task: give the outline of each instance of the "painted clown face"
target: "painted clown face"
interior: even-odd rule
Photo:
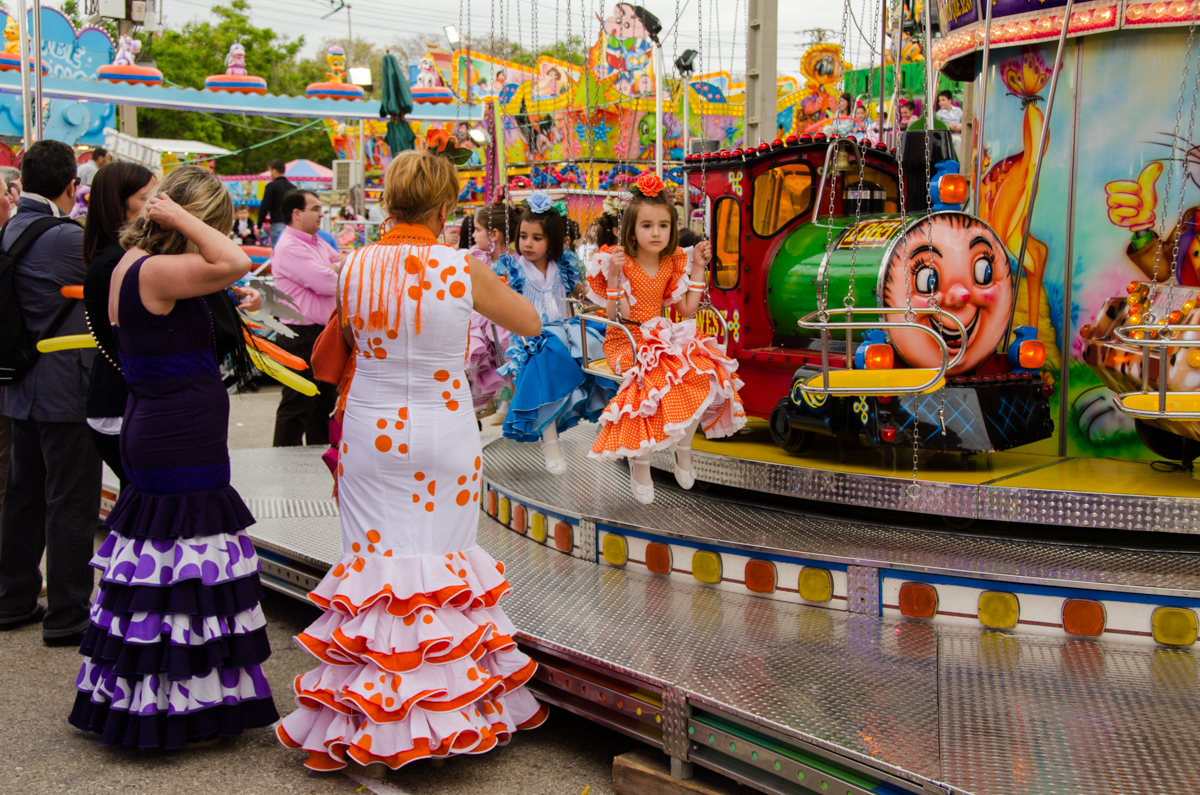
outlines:
[[[966,351],[960,363],[948,371],[952,375],[971,372],[998,348],[1007,327],[1014,297],[1009,259],[997,236],[981,221],[963,213],[943,212],[932,215],[932,223],[921,221],[907,233],[908,280],[905,274],[905,238],[897,239],[885,264],[883,306],[902,308],[908,307],[907,288],[911,284],[913,308],[926,308],[934,298],[938,307],[954,315],[967,331],[965,341],[955,324],[929,316],[920,316],[917,322],[934,329],[945,341],[952,361],[965,343]],[[905,329],[892,329],[891,334],[898,352],[911,367],[934,368],[940,365],[940,349],[934,339],[924,332]],[[903,321],[903,315],[890,315],[888,321]]]

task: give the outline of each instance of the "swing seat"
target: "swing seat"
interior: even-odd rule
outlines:
[[[602,378],[620,383],[624,378],[613,373],[606,359],[597,359],[589,362],[585,371],[597,377]]]
[[[850,390],[843,394],[868,394],[875,395],[911,393],[917,388],[936,378],[932,384],[920,392],[923,394],[935,392],[945,386],[945,376],[938,377],[939,369],[897,369],[875,370],[849,370],[842,369],[829,371],[829,389]],[[822,374],[817,374],[806,381],[804,386],[817,389],[824,389]]]
[[[1170,419],[1172,415],[1195,415],[1200,418],[1200,393],[1170,392],[1165,395],[1165,418]],[[1126,413],[1143,412],[1159,413],[1159,395],[1155,393],[1133,393],[1125,395],[1120,395],[1115,398],[1117,407]],[[1180,419],[1192,419],[1195,417],[1180,417]]]

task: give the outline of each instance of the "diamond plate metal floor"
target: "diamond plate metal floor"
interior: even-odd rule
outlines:
[[[720,592],[692,583],[596,565],[558,553],[481,517],[479,543],[504,563],[516,592],[504,606],[525,639],[658,686],[673,684],[696,706],[740,718],[911,781],[979,795],[1192,792],[1200,788],[1200,667],[1192,652],[1004,634],[850,614]],[[260,521],[248,530],[258,545],[274,554],[324,570],[342,553],[329,473],[313,451],[295,448],[233,452],[234,482]]]
[[[814,517],[768,508],[714,502],[699,492],[657,487],[655,502],[648,506],[638,503],[629,492],[627,468],[585,456],[595,433],[592,428],[579,427],[564,434],[560,442],[571,469],[564,477],[547,473],[539,446],[498,439],[484,449],[484,474],[493,482],[524,501],[573,516],[587,515],[609,524],[754,551],[799,555],[814,560],[1042,585],[1089,587],[1101,586],[1106,590],[1200,598],[1200,554],[1103,548],[964,535]]]

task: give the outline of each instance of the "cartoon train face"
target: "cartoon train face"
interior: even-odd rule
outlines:
[[[941,211],[904,218],[891,213],[835,220],[843,225],[828,252],[823,224],[803,225],[787,234],[770,266],[768,308],[778,335],[791,334],[797,319],[821,306],[817,290],[828,289],[825,306],[837,308],[851,295],[857,307],[881,306],[900,310],[938,307],[957,317],[966,331],[966,339],[955,325],[936,316],[916,315],[914,321],[934,330],[945,341],[951,361],[965,347],[962,360],[947,372],[952,376],[971,373],[996,352],[1008,328],[1015,295],[1012,264],[1006,249],[996,234],[984,221],[960,211]],[[941,347],[928,333],[911,329],[890,329],[891,341],[903,365],[916,368],[937,368],[941,362]],[[904,311],[884,316],[888,322],[903,322]]]
[[[965,346],[963,359],[947,372],[950,376],[971,372],[996,351],[1006,333],[1014,299],[1013,271],[1005,248],[994,231],[984,221],[962,212],[946,211],[931,214],[911,224],[900,236],[893,240],[880,266],[878,293],[881,306],[903,308],[938,307],[954,315],[967,331],[965,341],[958,328],[931,315],[918,316],[917,322],[935,330],[945,342],[951,359]],[[892,329],[891,336],[896,351],[910,367],[933,368],[940,364],[940,348],[928,334],[912,329]],[[903,314],[887,316],[890,322],[903,321]]]

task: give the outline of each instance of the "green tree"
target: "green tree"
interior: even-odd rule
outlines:
[[[532,67],[539,57],[547,56],[576,65],[585,65],[589,46],[580,36],[573,36],[566,40],[555,42],[552,46],[531,51],[518,42],[497,39],[495,46],[496,56],[512,62]],[[491,40],[477,42],[474,48],[477,52],[492,52]]]
[[[250,24],[248,0],[233,0],[227,5],[212,6],[215,23],[190,21],[178,29],[169,29],[155,35],[138,34],[143,40],[143,56],[153,58],[168,84],[202,90],[205,77],[224,72],[224,59],[232,43],[241,43],[245,48],[248,73],[265,77],[270,93],[302,97],[306,84],[324,79],[324,68],[317,69],[315,61],[301,60],[299,56],[304,44],[303,36],[293,42],[269,29]],[[200,141],[238,151],[269,140],[298,127],[297,122],[253,116],[142,108],[138,110],[139,135]],[[218,173],[254,173],[265,170],[267,160],[277,157],[287,160],[305,158],[328,164],[335,156],[324,127],[318,126],[262,147],[217,160]]]

